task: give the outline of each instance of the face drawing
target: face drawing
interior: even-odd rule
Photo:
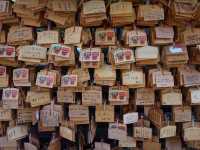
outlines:
[[[9,98],[11,94],[11,90],[6,90],[5,93],[5,97]]]
[[[54,46],[53,48],[55,53],[58,54],[59,53],[61,49],[60,46]]]
[[[17,91],[16,90],[12,90],[12,96],[14,99],[17,95]]]
[[[39,82],[40,84],[44,84],[46,79],[46,77],[42,76],[39,77]]]
[[[6,53],[8,56],[11,56],[14,50],[12,49],[14,48],[7,48]]]
[[[124,55],[125,54],[121,51],[116,54],[116,55],[119,61],[123,61]]]
[[[47,76],[46,81],[47,85],[50,86],[52,84],[53,80],[52,78],[48,77]]]
[[[85,52],[83,56],[85,60],[90,60],[91,56],[91,52]]]
[[[76,77],[74,76],[69,77],[71,76],[65,76],[63,79],[63,83],[66,85],[73,85],[71,86],[75,85],[76,81]]]
[[[20,70],[16,70],[15,73],[16,78],[19,78],[21,73],[21,71]]]
[[[100,32],[102,33],[99,33],[99,38],[103,41],[105,41],[106,35],[104,32]]]
[[[113,35],[113,32],[107,32],[107,39],[110,41],[112,41],[113,37],[114,33]]]
[[[97,60],[99,56],[99,52],[92,52],[92,60]]]
[[[62,48],[61,51],[62,51],[62,55],[66,56],[70,51],[70,49],[68,48]]]

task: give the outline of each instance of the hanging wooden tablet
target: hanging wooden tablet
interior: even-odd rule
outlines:
[[[192,113],[191,108],[190,106],[174,106],[172,110],[173,112],[173,120],[176,122],[186,122],[191,121],[192,117]]]
[[[14,86],[17,86],[15,87],[20,86],[31,86],[31,83],[29,81],[29,69],[25,68],[16,68],[18,69],[14,69],[13,72],[13,80]]]
[[[75,141],[75,134],[73,130],[69,128],[62,126],[60,126],[60,134],[62,137],[71,141]]]
[[[131,65],[130,61],[129,63],[123,62],[123,58],[124,60],[128,60],[125,58],[124,52],[122,50],[119,54],[124,57],[120,57],[122,58],[120,59],[122,64],[115,64],[115,61],[114,54],[117,49],[121,50],[119,49],[123,50],[125,48],[121,48],[117,46],[109,46],[108,56],[109,60],[109,62],[113,65],[111,66],[115,69],[126,69],[130,70],[131,66]],[[131,55],[134,53],[130,51],[132,49],[128,49],[129,58],[133,58],[134,56],[132,57]],[[132,64],[134,62],[133,60]]]
[[[123,116],[123,123],[125,124],[129,124],[136,123],[138,120],[138,112],[127,112],[129,113],[125,113]]]
[[[46,61],[45,60],[47,59],[47,48],[35,45],[23,45],[25,46],[21,46],[17,48],[18,52],[18,60],[26,62],[29,62],[35,64],[41,63]]]
[[[133,130],[133,134],[136,139],[151,139],[152,137],[152,128],[144,127],[134,127]]]
[[[32,114],[34,111],[34,109],[32,108],[25,107],[27,108],[19,109],[17,111],[17,123],[19,124],[32,123]]]
[[[57,12],[61,12],[65,13],[70,12],[76,12],[77,8],[77,5],[75,1],[73,0],[66,1],[64,0],[55,1],[57,0],[52,0],[52,7],[53,11]],[[68,7],[65,7],[66,6]]]
[[[33,6],[26,4],[15,4],[13,7],[13,12],[18,16],[16,17],[20,18],[20,24],[24,25],[25,26],[39,27],[45,24],[45,21],[43,19],[43,12],[45,9],[45,5],[47,1],[46,2],[44,1],[40,1],[40,3],[36,4]]]
[[[128,64],[134,63],[135,61],[134,54],[132,49],[124,48],[122,48],[118,47],[114,52],[113,54],[115,65]]]
[[[75,103],[75,93],[71,90],[66,89],[62,88],[59,87],[57,93],[57,102],[62,103]]]
[[[126,125],[125,125],[121,123],[109,123],[108,132],[108,137],[109,139],[122,140],[126,139],[127,135],[127,129]]]
[[[164,138],[175,137],[176,135],[176,125],[169,125],[162,127],[160,130],[160,138]]]
[[[42,45],[46,45],[51,44],[58,43],[59,39],[58,31],[56,31],[50,30],[52,31],[48,30],[50,31],[46,31],[38,32],[37,35],[37,44]]]
[[[146,26],[153,26],[159,22],[157,21],[164,20],[164,10],[161,6],[157,5],[153,4],[155,5],[140,5],[138,6],[137,19],[137,25]]]
[[[81,43],[81,39],[82,31],[83,28],[80,26],[75,26],[73,27],[72,27],[65,29],[65,35],[64,44],[77,44]]]
[[[161,128],[163,126],[164,116],[163,112],[160,108],[156,106],[157,107],[153,107],[149,110],[149,114],[148,115],[150,116],[148,116],[150,120],[157,128]]]
[[[196,141],[200,140],[200,135],[199,137],[200,133],[200,128],[198,127],[188,127],[190,128],[185,128],[184,131],[184,141]]]
[[[7,129],[7,137],[9,141],[15,140],[15,141],[23,138],[27,136],[28,134],[28,127],[24,125],[17,125],[19,126],[9,127]]]
[[[95,146],[94,150],[111,150],[111,148],[110,144],[103,142],[95,142]]]
[[[75,24],[75,13],[60,13],[49,10],[48,9],[45,13],[44,18],[49,20],[57,24],[57,26],[66,27],[74,26]]]
[[[161,91],[161,104],[164,105],[182,105],[182,94],[180,90],[178,89],[165,89]]]
[[[82,93],[82,104],[86,106],[92,106],[101,105],[102,103],[102,87],[98,86],[88,86],[90,87],[86,87],[84,91]]]
[[[28,43],[33,41],[33,37],[32,28],[30,27],[25,27],[21,26],[23,27],[17,26],[12,26],[9,30],[7,38],[7,42],[12,45],[19,45],[23,43]]]
[[[11,13],[11,3],[8,1],[1,1],[0,4],[1,7],[0,12],[0,16],[1,18],[5,18],[9,16]]]
[[[95,114],[96,122],[114,122],[114,113],[115,115],[114,110],[114,106],[103,104],[105,105],[102,105],[96,106]]]
[[[172,43],[173,43],[174,33],[174,31],[172,27],[168,26],[157,26],[159,27],[152,28],[151,31],[151,41],[153,45],[166,45]]]
[[[148,83],[149,87],[156,88],[156,89],[165,88],[169,88],[174,87],[174,78],[171,72],[167,70],[159,69],[151,69],[150,71],[149,69],[148,79]]]
[[[187,97],[187,101],[188,101],[190,105],[199,105],[200,103],[200,88],[191,88],[188,90]]]
[[[2,98],[3,104],[3,108],[6,109],[18,109],[19,107],[20,102],[19,100],[20,96],[19,89],[15,88],[4,88],[3,91]]]
[[[147,36],[146,32],[140,29],[134,29],[136,30],[128,31],[126,33],[126,38],[125,36],[126,45],[130,46],[128,47],[133,47],[146,46],[147,44]]]
[[[43,126],[46,127],[55,127],[59,126],[59,123],[61,123],[63,119],[63,112],[64,114],[63,110],[62,105],[55,105],[52,101],[50,105],[48,105],[44,106],[40,111],[40,120]]]
[[[72,46],[68,46],[61,44],[52,44],[50,48],[49,54],[48,57],[48,61],[49,63],[53,63],[55,67],[56,66],[75,66],[75,56],[74,47]]]
[[[129,136],[126,136],[128,137],[124,140],[119,140],[119,147],[130,148],[136,147],[136,141],[133,137]]]
[[[116,72],[112,67],[111,65],[107,65],[105,64],[103,65],[99,68],[95,69],[94,77],[96,84],[103,85],[114,86],[116,79]]]
[[[76,124],[88,124],[89,122],[89,110],[87,106],[77,105],[69,105],[69,120],[74,122]]]
[[[68,87],[68,88],[72,87],[76,87],[77,85],[78,80],[78,76],[74,74],[68,74],[61,77],[61,87]]]
[[[97,47],[93,48],[90,48],[82,49],[80,53],[79,60],[80,62],[81,60],[81,66],[82,64],[83,68],[99,68],[101,64],[101,63],[103,60],[103,54],[101,53],[101,49]]]
[[[74,142],[75,140],[75,129],[74,124],[73,124],[70,122],[66,123],[68,124],[62,123],[64,124],[60,126],[59,130],[60,136],[66,139]]]
[[[5,109],[1,107],[0,110],[0,121],[11,121],[13,118],[13,113],[11,109]]]
[[[200,44],[200,29],[198,28],[191,28],[193,29],[189,29],[183,32],[184,39],[184,43],[187,45],[191,45]]]
[[[138,105],[142,105],[146,106],[150,105],[154,105],[155,101],[155,97],[154,90],[151,88],[138,88],[137,90],[136,88],[135,100],[135,104]]]
[[[129,91],[127,87],[123,86],[112,86],[114,87],[110,87],[109,90],[109,101],[111,105],[127,105],[129,102]]]
[[[91,1],[84,2],[83,5],[80,16],[80,21],[81,25],[86,26],[98,26],[102,24],[103,22],[103,21],[107,19],[106,13],[105,2],[101,0],[100,1],[98,0],[89,0]]]
[[[143,46],[145,47],[140,47],[136,48],[135,53],[136,65],[140,66],[143,65],[150,65],[157,64],[159,61],[160,60],[159,51],[158,47],[152,46]]]
[[[131,2],[127,2],[121,1],[119,2],[111,3],[110,7],[110,11],[111,21],[113,26],[121,26],[130,24],[134,23],[134,22],[136,19],[135,8],[134,10],[133,6]]]
[[[41,71],[37,73],[36,84],[37,86],[45,88],[53,88],[55,86],[59,85],[60,81],[60,72],[57,70],[39,70]]]
[[[134,69],[127,71],[123,71],[122,74],[122,83],[124,86],[128,86],[130,88],[140,88],[145,87],[145,77],[144,73],[142,69]]]
[[[183,66],[185,67],[178,68],[178,74],[177,74],[180,87],[181,86],[187,87],[194,86],[198,86],[200,82],[200,76],[199,71],[197,71],[194,67],[188,66]]]
[[[114,29],[110,28],[112,29],[109,29],[97,28],[95,32],[95,45],[103,46],[108,45],[115,45],[116,41],[116,37]]]
[[[163,49],[162,56],[162,60],[163,64],[164,64],[168,67],[178,67],[182,65],[187,64],[188,60],[189,60],[188,56],[187,47],[183,44],[176,44],[172,46],[165,46]]]
[[[75,25],[75,14],[77,10],[77,6],[76,1],[72,0],[67,1],[63,0],[55,1],[57,0],[51,0],[53,1],[48,1],[48,6],[47,4],[48,9],[45,13],[44,18],[50,20],[54,22],[58,25],[61,25],[65,27],[69,27]]]
[[[37,107],[43,105],[49,104],[51,99],[50,95],[50,91],[43,91],[32,90],[28,91],[26,99],[26,103],[27,102],[31,104],[31,107]]]
[[[186,1],[174,1],[172,4],[173,17],[175,20],[173,21],[176,21],[180,23],[182,23],[180,22],[186,23],[186,21],[189,21],[194,18],[196,9],[197,8],[196,5],[197,2],[193,1],[190,2]]]
[[[48,54],[51,55],[55,56],[56,57],[60,57],[64,59],[65,58],[67,60],[69,60],[72,52],[73,51],[73,47],[60,44],[52,44],[49,49],[49,50]]]

